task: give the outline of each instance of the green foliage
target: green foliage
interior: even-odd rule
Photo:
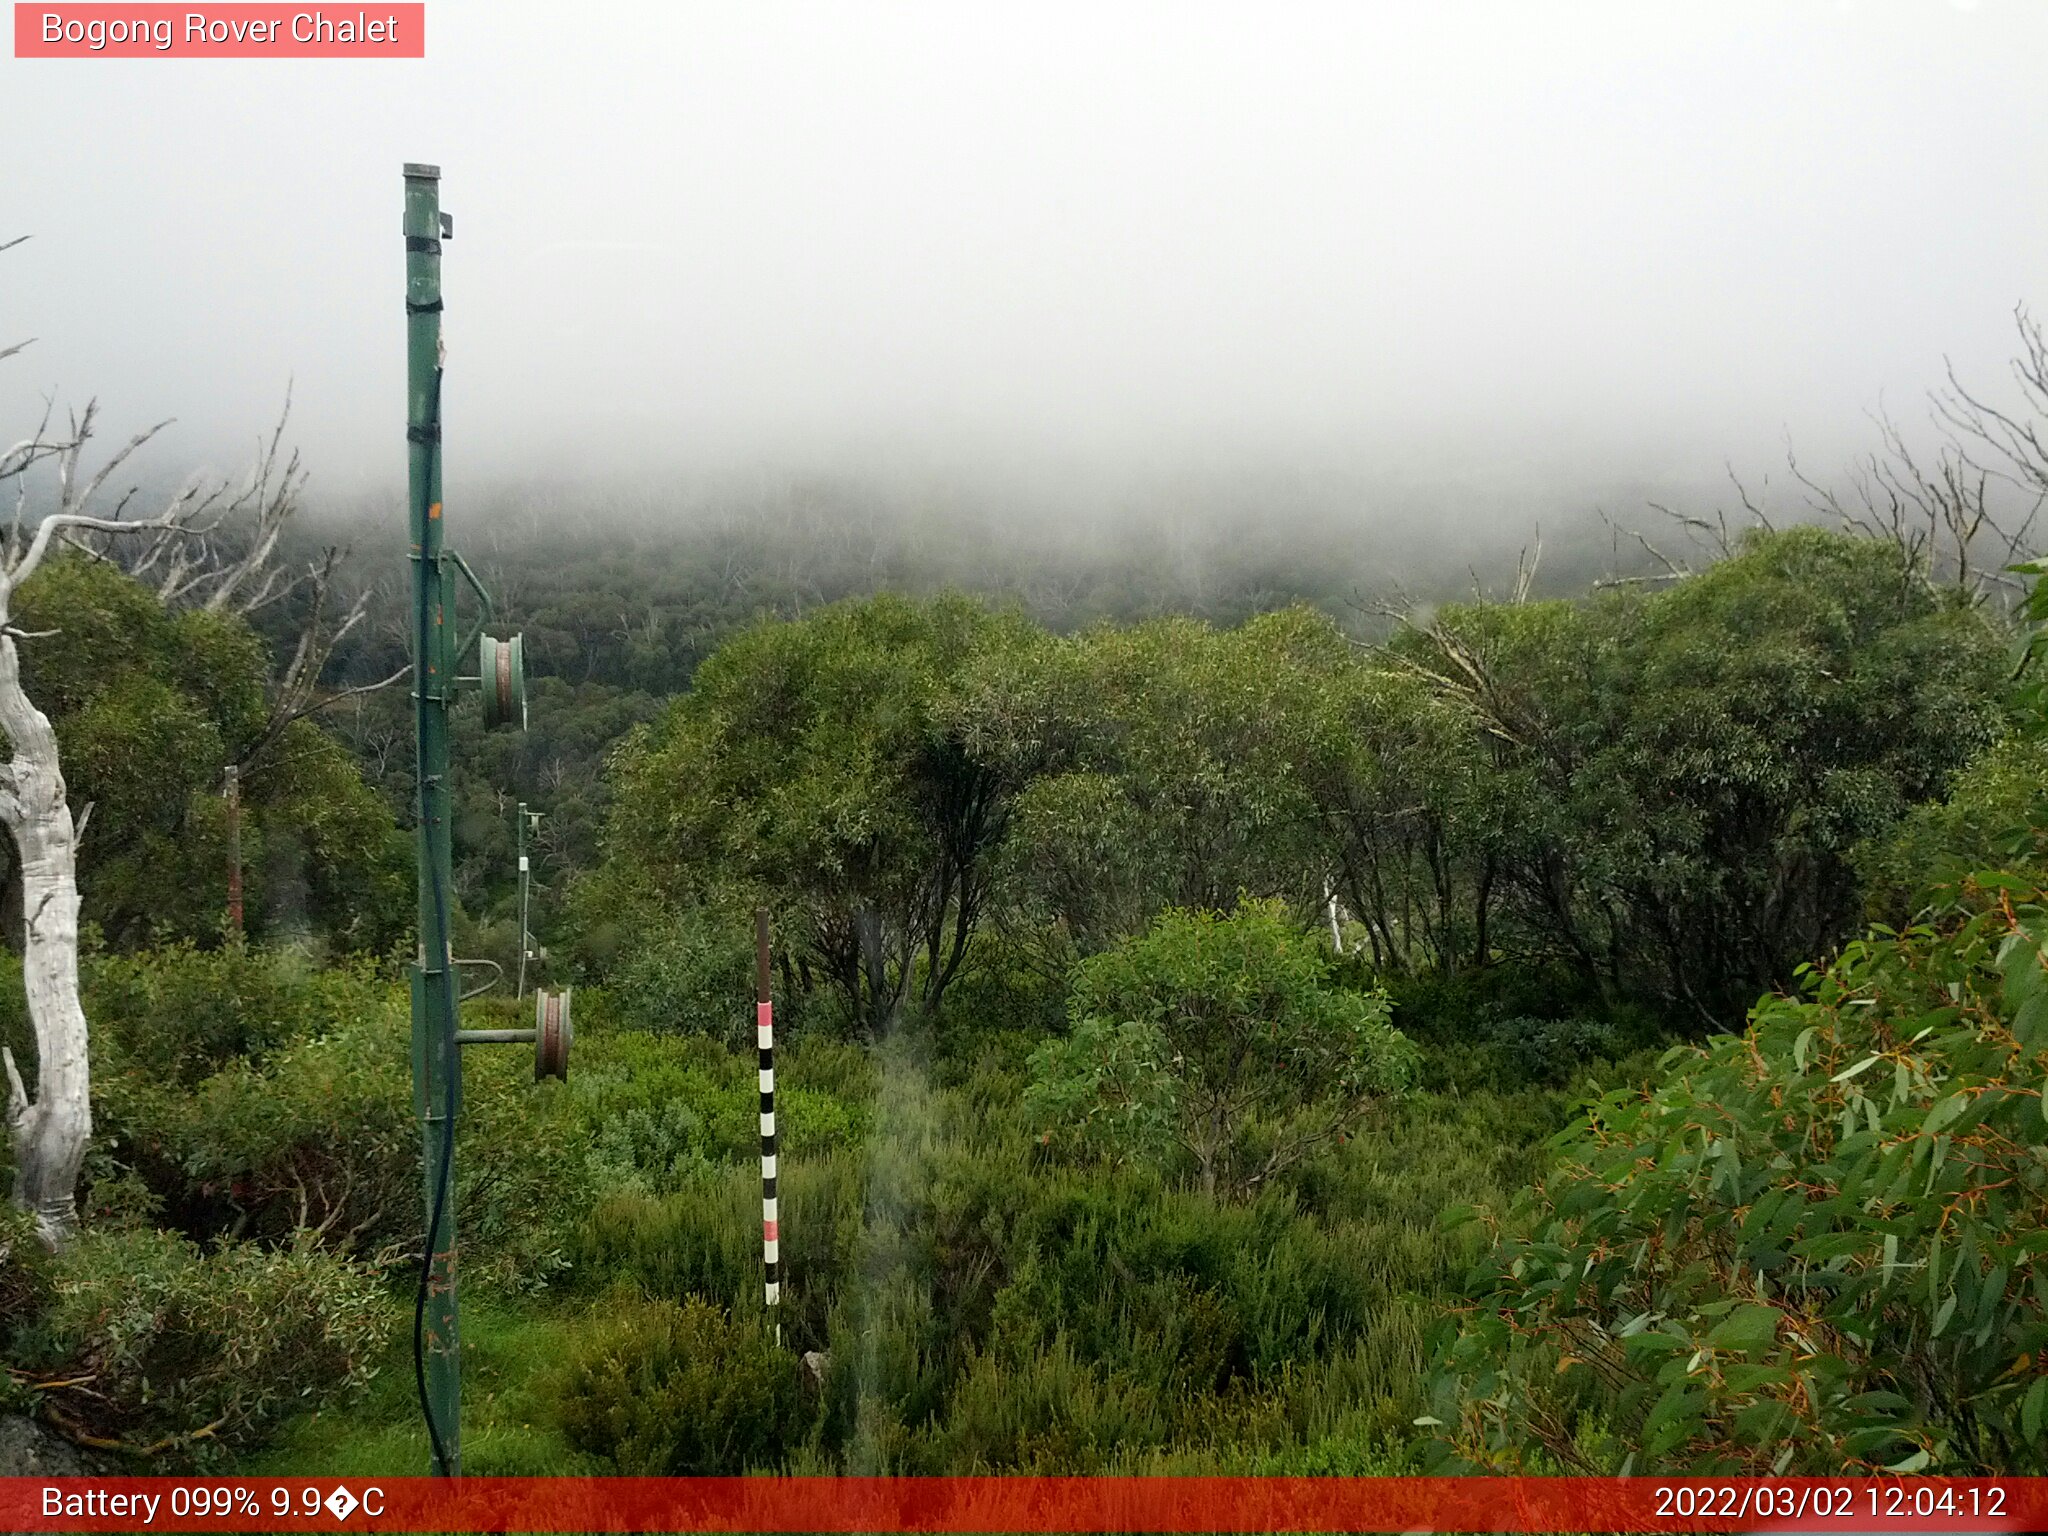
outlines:
[[[1361,664],[1348,647],[1334,645],[1332,635],[1286,673],[1288,706],[1300,715],[1304,738],[1298,772],[1327,833],[1324,859],[1346,904],[1364,930],[1364,954],[1378,971],[1399,977],[1426,972],[1447,976],[1487,964],[1500,937],[1503,857],[1510,799],[1482,724],[1464,702],[1405,664],[1398,644]]]
[[[651,730],[635,734],[618,760],[618,799],[609,842],[615,857],[638,865],[671,903],[729,886],[769,900],[824,985],[838,989],[866,1025],[880,1024],[907,994],[935,1004],[956,972],[987,898],[989,857],[1006,829],[1011,785],[997,761],[976,751],[949,715],[962,678],[989,649],[1022,642],[1023,627],[959,598],[919,604],[883,597],[825,609],[797,624],[762,624],[732,639],[699,669],[692,689]]]
[[[1465,1458],[1495,1465],[1536,1449],[1568,1466],[1714,1472],[1867,1469],[2019,1472],[2048,1466],[2048,1381],[2035,1366],[2048,1342],[2048,1191],[2040,1084],[2048,1056],[2048,909],[2038,888],[1999,880],[1972,913],[1854,943],[1799,996],[1765,999],[1743,1035],[1675,1054],[1661,1083],[1601,1099],[1562,1142],[1560,1164],[1516,1211],[1501,1249],[1475,1277],[1475,1306],[1450,1350],[1434,1413]]]
[[[746,1311],[763,1305],[759,1169],[727,1165],[682,1191],[658,1197],[630,1189],[599,1200],[578,1229],[574,1251],[578,1272],[605,1284],[614,1281],[636,1285],[647,1296],[674,1300],[695,1296],[719,1306]],[[782,1229],[787,1233],[781,1306],[789,1341],[797,1348],[824,1346],[832,1297],[854,1272],[863,1208],[862,1163],[856,1156],[828,1154],[787,1160],[777,1182]]]
[[[273,746],[244,770],[245,832],[246,883],[255,904],[249,931],[256,938],[312,940],[338,955],[386,956],[410,931],[415,891],[411,838],[396,825],[390,808],[367,784],[345,746],[307,719],[288,724]]]
[[[532,653],[564,725],[524,739],[457,726],[465,953],[509,947],[510,789],[556,818],[542,914],[586,976],[573,1081],[533,1086],[525,1051],[468,1052],[461,1189],[464,1273],[490,1367],[470,1405],[502,1436],[475,1471],[1380,1471],[1405,1469],[1418,1414],[1467,1462],[1595,1468],[2025,1467],[2039,1463],[2038,1119],[2039,1048],[2020,1042],[2027,964],[1998,970],[2012,927],[2040,928],[2032,884],[1962,919],[1855,948],[1807,994],[1759,1008],[1747,1037],[1649,1068],[1656,1013],[1722,1020],[1848,931],[1862,868],[1917,893],[1956,844],[1991,838],[2037,768],[2016,745],[1920,811],[2003,720],[1992,626],[1929,592],[1874,545],[1798,530],[1661,593],[1460,609],[1375,647],[1302,608],[1220,629],[1183,617],[1059,636],[961,599],[859,601],[744,628],[732,593],[597,615],[584,594],[538,596]],[[294,1320],[288,1265],[403,1282],[421,1217],[402,994],[366,971],[324,972],[267,952],[180,950],[89,962],[100,1132],[89,1175],[102,1253]],[[99,661],[49,676],[118,835],[108,900],[154,919],[152,880],[183,867],[160,931],[192,934],[217,862],[211,785],[129,782],[137,751],[212,762],[234,738],[237,629],[195,626],[172,651],[212,655],[219,697],[165,652],[116,684]],[[250,812],[264,924],[364,946],[409,890],[386,814],[364,815],[317,731]],[[781,1091],[784,1352],[763,1334],[750,909],[766,898],[777,913]],[[1535,1184],[1424,1401],[1425,1341],[1489,1234],[1437,1226],[1445,1206],[1500,1206]],[[301,1419],[289,1443],[359,1464],[420,1459],[408,1381],[393,1378],[355,1439]],[[401,695],[368,696],[342,726],[396,805],[410,792]],[[19,1294],[43,1371],[91,1352],[55,1332],[61,1275],[0,1259],[0,1307]],[[212,1301],[126,1323],[129,1356],[183,1360],[220,1310]],[[125,1405],[107,1423],[125,1437],[190,1433],[199,1398]],[[594,764],[702,659],[694,689],[630,739],[604,787]],[[1551,1154],[1574,1092],[1619,1084]],[[1323,931],[1326,880],[1346,908],[1342,962]],[[810,1347],[831,1357],[815,1401],[791,1363]],[[491,997],[465,1006],[470,1025],[527,1022]],[[829,1036],[835,998],[872,1047]],[[611,857],[588,871],[600,814]],[[157,927],[111,925],[121,950]],[[259,1403],[239,1446],[275,1421]]]
[[[1028,1108],[1049,1128],[1118,1158],[1176,1167],[1185,1159],[1205,1192],[1239,1195],[1259,1189],[1321,1141],[1345,1133],[1375,1096],[1398,1092],[1411,1078],[1415,1052],[1389,1024],[1386,998],[1332,987],[1329,960],[1315,940],[1299,932],[1277,902],[1245,901],[1232,913],[1169,911],[1144,934],[1080,963],[1071,995],[1072,1033],[1034,1051]]]
[[[910,1472],[1252,1469],[1252,1457],[1343,1435],[1346,1444],[1394,1445],[1410,1434],[1425,1328],[1478,1252],[1477,1233],[1443,1238],[1434,1219],[1446,1202],[1504,1198],[1531,1175],[1533,1144],[1564,1121],[1564,1100],[1539,1093],[1384,1101],[1341,1142],[1325,1141],[1254,1200],[1226,1204],[1168,1187],[1152,1169],[1061,1165],[1045,1158],[1021,1106],[1022,1061],[1000,1050],[959,1065],[945,1087],[927,1077],[917,1043],[895,1035],[871,1050],[807,1040],[786,1071],[795,1083],[873,1104],[860,1141],[798,1155],[785,1148],[780,1187],[785,1278],[780,1320],[789,1352],[823,1348],[830,1358],[818,1423],[806,1435],[803,1468]],[[617,1309],[604,1288],[621,1283],[656,1301],[700,1300],[748,1321],[760,1313],[759,1175],[750,1155],[713,1165],[670,1193],[622,1192],[596,1201],[573,1249],[581,1308]],[[651,1054],[689,1051],[692,1074],[716,1071],[709,1043],[634,1036],[634,1078],[655,1073]]]
[[[283,1043],[328,1034],[384,1006],[386,987],[362,966],[320,968],[299,950],[233,946],[207,952],[180,944],[144,954],[98,957],[88,962],[82,977],[84,1002],[93,1030],[92,1043],[115,1071],[132,1070],[157,1083],[189,1086],[241,1057],[260,1067]]]
[[[902,998],[933,1004],[977,964],[1019,961],[1046,976],[1141,929],[1164,908],[1215,909],[1244,892],[1318,912],[1334,890],[1369,961],[1384,976],[1513,966],[1570,969],[1604,1012],[1632,997],[1696,1028],[1735,1021],[1752,998],[1849,932],[1863,902],[1856,861],[2004,728],[2000,633],[1986,614],[1927,586],[1887,544],[1802,527],[1750,537],[1734,556],[1664,591],[1609,591],[1588,601],[1461,605],[1371,648],[1305,607],[1264,614],[1228,631],[1180,617],[1056,637],[960,600],[871,599],[739,634],[704,662],[691,693],[620,755],[610,863],[588,906],[593,939],[633,912],[635,941],[602,944],[654,1010],[688,1012],[737,965],[732,933],[701,944],[680,912],[770,901],[797,946],[784,997],[835,987],[871,1028]]]
[[[1749,536],[1738,555],[1653,595],[1613,591],[1585,604],[1477,605],[1451,610],[1402,649],[1488,732],[1495,760],[1491,786],[1505,813],[1493,858],[1499,941],[1569,964],[1613,994],[1654,998],[1699,1024],[1736,1018],[1759,991],[1788,982],[1796,966],[1841,939],[1861,908],[1852,854],[1862,841],[1884,834],[1911,805],[1942,793],[1950,775],[2002,729],[2002,639],[1985,614],[1929,587],[1890,545],[1810,528]]]
[[[1006,954],[994,952],[995,945],[979,945],[931,1029],[936,1055],[931,1067],[936,1078],[952,1085],[967,1080],[985,1066],[997,1065],[1012,1070],[1022,1070],[1031,1049],[1066,1027],[1065,971],[1053,975],[1021,958],[1021,947]]]
[[[419,1191],[420,1134],[410,1087],[408,996],[363,968],[310,970],[299,953],[230,948],[213,953],[187,949],[103,960],[86,971],[87,1013],[95,1019],[94,1119],[98,1137],[88,1168],[88,1201],[104,1219],[152,1218],[201,1242],[252,1239],[274,1245],[313,1244],[384,1266],[416,1250],[424,1220]],[[543,1285],[562,1268],[581,1177],[583,1129],[560,1085],[532,1083],[530,1056],[502,1050],[470,1053],[465,1062],[464,1150],[458,1181],[467,1277],[485,1286],[520,1289]],[[464,1006],[469,1024],[505,1026],[527,1012],[475,1001]]]
[[[672,911],[649,911],[636,926],[637,937],[608,967],[606,991],[621,1022],[634,1029],[709,1036],[735,1047],[753,1042],[755,994],[753,916],[750,905],[729,897]]]
[[[1972,873],[1985,869],[2048,872],[2048,844],[2041,829],[2048,828],[2048,741],[2025,731],[2006,737],[1958,774],[1946,798],[1916,807],[1889,836],[1859,850],[1858,864],[1867,884],[1872,917],[1902,925],[1932,903],[1949,901]]]
[[[0,1207],[0,1358],[13,1359],[19,1335],[39,1321],[55,1296],[55,1283],[51,1256],[38,1239],[33,1217],[9,1204]],[[0,1383],[0,1403],[5,1403],[5,1385]]]
[[[1513,1091],[1530,1086],[1561,1088],[1584,1085],[1589,1076],[1609,1077],[1617,1065],[1626,1063],[1631,1077],[1673,1041],[1654,1011],[1637,1004],[1604,1000],[1597,989],[1566,968],[1494,966],[1393,978],[1389,988],[1395,1022],[1422,1048],[1419,1082],[1435,1091]]]
[[[117,949],[218,936],[226,911],[226,822],[219,793],[226,764],[242,762],[249,929],[256,937],[320,932],[342,948],[381,953],[403,925],[410,884],[390,811],[366,785],[345,749],[309,721],[294,722],[262,753],[244,762],[266,725],[268,655],[263,641],[237,617],[165,607],[150,590],[106,564],[61,556],[48,561],[16,599],[16,622],[40,635],[22,646],[24,687],[55,724],[71,805],[93,807],[90,834],[79,843],[79,874],[84,913]]]
[[[554,677],[535,677],[530,670],[528,723],[522,730],[488,730],[478,709],[458,708],[451,720],[455,896],[480,920],[501,923],[506,936],[499,951],[477,950],[516,966],[518,899],[516,806],[523,801],[543,818],[526,841],[531,870],[530,928],[564,959],[572,941],[564,908],[577,877],[596,868],[602,827],[612,796],[605,763],[630,731],[657,716],[663,700],[640,691]],[[379,781],[393,805],[410,806],[414,792],[411,717],[404,692],[391,689],[361,721],[348,725],[376,754]],[[602,969],[607,914],[598,910],[596,930],[579,934]],[[528,667],[536,654],[536,635],[526,632]]]
[[[671,1193],[714,1178],[726,1167],[758,1158],[760,1143],[758,1078],[754,1053],[736,1054],[702,1036],[678,1039],[628,1033],[611,1036],[583,1069],[573,1074],[569,1092],[589,1133],[587,1162],[594,1186],[609,1192]],[[803,1062],[812,1052],[800,1046],[784,1052],[778,1083],[777,1122],[779,1144],[785,1153],[800,1158],[860,1142],[869,1121],[868,1107],[856,1097],[806,1087]],[[831,1043],[820,1042],[816,1054],[832,1055]]]
[[[276,1250],[234,1243],[207,1253],[167,1233],[131,1231],[81,1237],[58,1259],[54,1301],[19,1349],[21,1361],[45,1380],[77,1382],[46,1393],[46,1406],[71,1424],[177,1462],[207,1461],[219,1450],[241,1450],[260,1441],[283,1417],[359,1391],[368,1380],[389,1328],[389,1314],[374,1278],[343,1260],[306,1248]]]
[[[1454,1079],[1466,1085],[1480,1080],[1504,1087],[1523,1082],[1562,1087],[1572,1082],[1589,1062],[1618,1059],[1628,1054],[1626,1038],[1620,1028],[1608,1020],[1596,1018],[1545,1019],[1521,1016],[1481,1022],[1464,1054],[1467,1058]]]
[[[1388,1296],[1370,1232],[1359,1226],[1306,1221],[1285,1197],[1232,1207],[1169,1191],[1141,1175],[1065,1175],[1039,1180],[1022,1202],[994,1202],[1005,1217],[1003,1282],[972,1335],[923,1470],[1098,1472],[1181,1456],[1210,1469],[1256,1450],[1294,1443],[1387,1389],[1386,1360],[1361,1356],[1357,1342],[1369,1332],[1393,1355],[1404,1331],[1411,1347],[1420,1333],[1403,1300]]]
[[[1209,909],[1226,905],[1243,890],[1307,900],[1321,870],[1300,766],[1318,722],[1295,681],[1348,648],[1331,623],[1303,609],[1290,609],[1224,632],[1187,618],[1158,619],[1126,629],[1100,628],[1023,653],[1031,665],[1007,681],[1014,703],[994,720],[989,733],[1012,760],[1034,759],[1035,773],[1018,803],[1016,833],[1004,864],[1015,898],[1030,914],[1053,917],[1088,949],[1141,929],[1163,906]]]
[[[566,1437],[580,1450],[605,1457],[623,1474],[659,1476],[729,1474],[776,1468],[797,1430],[800,1408],[795,1357],[777,1346],[758,1319],[737,1320],[701,1300],[681,1303],[618,1301],[606,1329],[584,1344],[566,1368],[558,1406]]]
[[[94,1027],[94,1113],[100,1141],[89,1173],[95,1205],[132,1179],[148,1192],[145,1209],[194,1238],[249,1237],[280,1244],[304,1228],[345,1251],[366,1254],[401,1240],[417,1221],[417,1130],[411,1118],[406,1057],[396,1048],[407,1028],[394,989],[362,971],[312,969],[299,954],[232,947],[209,953],[187,948],[102,960],[85,973],[85,998]]]

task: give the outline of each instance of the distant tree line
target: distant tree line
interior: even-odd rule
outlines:
[[[1644,999],[1697,1027],[1725,1023],[1846,935],[1863,916],[1856,852],[1942,789],[2002,729],[2006,638],[1994,617],[1954,586],[1927,579],[1892,542],[1809,528],[1747,534],[1729,557],[1681,581],[1607,589],[1589,599],[1451,605],[1370,644],[1305,606],[1264,614],[1227,630],[1182,616],[1058,635],[1018,614],[963,597],[862,599],[742,630],[699,667],[692,688],[618,753],[603,872],[587,882],[583,929],[596,954],[618,954],[629,913],[645,939],[765,899],[798,939],[788,978],[799,995],[830,994],[868,1028],[908,1003],[932,1008],[980,956],[1056,974],[1169,909],[1224,909],[1243,895],[1283,900],[1307,925],[1336,897],[1350,938],[1382,973],[1448,972],[1503,963],[1562,968],[1605,995]]]

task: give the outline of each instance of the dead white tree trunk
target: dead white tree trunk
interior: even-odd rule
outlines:
[[[79,897],[75,871],[74,830],[52,725],[22,689],[16,638],[12,629],[0,629],[0,727],[14,751],[0,783],[0,816],[14,842],[22,870],[25,922],[23,965],[26,999],[37,1051],[37,1092],[31,1100],[11,1052],[1,1049],[7,1081],[7,1120],[15,1169],[14,1201],[34,1214],[41,1239],[54,1248],[76,1228],[75,1193],[91,1133],[86,1021],[80,998],[77,963]],[[10,579],[0,597],[0,626],[5,624],[14,584]]]
[[[77,958],[79,898],[75,861],[76,829],[68,804],[54,727],[21,686],[18,632],[11,623],[13,595],[44,560],[52,539],[65,529],[119,530],[176,527],[165,519],[131,523],[56,512],[42,519],[24,547],[16,542],[0,575],[0,728],[13,755],[0,768],[0,817],[15,845],[23,884],[23,967],[26,1001],[36,1049],[37,1087],[32,1097],[11,1051],[0,1047],[7,1086],[6,1117],[15,1169],[14,1201],[35,1216],[39,1237],[54,1249],[76,1229],[76,1188],[91,1135],[88,1030],[80,995]],[[76,431],[58,460],[68,471],[87,433]],[[73,479],[67,472],[59,477],[68,493]]]
[[[18,641],[24,636],[12,624],[13,595],[35,574],[56,538],[153,531],[159,541],[179,542],[187,535],[206,533],[196,516],[216,500],[181,491],[161,518],[125,520],[126,495],[109,518],[87,515],[85,509],[122,463],[163,425],[140,432],[88,479],[80,474],[83,449],[92,434],[95,409],[90,403],[65,434],[51,434],[48,412],[32,436],[0,449],[0,483],[15,482],[15,522],[0,540],[0,732],[11,755],[0,767],[0,819],[14,843],[23,883],[23,983],[36,1055],[33,1096],[10,1049],[0,1046],[0,1069],[6,1079],[4,1113],[14,1165],[14,1202],[34,1214],[39,1237],[54,1249],[76,1229],[76,1189],[92,1134],[88,1034],[78,980],[77,828],[68,805],[55,728],[22,687]],[[31,471],[48,460],[56,465],[56,507],[28,528],[26,486]],[[27,343],[0,348],[0,360],[19,352]]]

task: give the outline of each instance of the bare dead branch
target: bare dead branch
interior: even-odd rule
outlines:
[[[1602,509],[1597,514],[1606,522],[1617,538],[1624,535],[1634,540],[1648,554],[1664,568],[1665,579],[1682,580],[1693,574],[1689,567],[1671,558],[1655,545],[1639,530],[1618,525]],[[1650,503],[1652,509],[1683,523],[1688,520],[1660,504]]]

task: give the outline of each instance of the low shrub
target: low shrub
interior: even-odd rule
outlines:
[[[199,1462],[258,1443],[283,1417],[353,1393],[366,1384],[389,1334],[390,1308],[373,1275],[358,1266],[310,1247],[280,1250],[235,1243],[204,1255],[193,1245],[167,1233],[83,1234],[56,1259],[52,1302],[18,1347],[22,1364],[47,1380],[73,1382],[44,1393],[44,1409],[68,1429],[162,1457]]]
[[[39,1321],[55,1297],[54,1261],[38,1239],[34,1218],[9,1203],[0,1203],[0,1357],[11,1359],[19,1335]]]
[[[1011,1266],[1007,1284],[995,1301],[996,1329],[1029,1340],[1025,1353],[1064,1334],[1089,1358],[1122,1361],[1160,1392],[1210,1391],[1238,1378],[1268,1380],[1290,1361],[1305,1361],[1358,1334],[1371,1321],[1366,1258],[1338,1231],[1298,1217],[1289,1198],[1274,1194],[1252,1204],[1224,1206],[1141,1179],[1067,1176],[1039,1182],[1006,1234]]]
[[[362,1254],[404,1239],[417,1226],[419,1132],[411,1111],[408,1062],[397,1048],[405,1024],[381,997],[371,1018],[352,1020],[335,1032],[278,1045],[261,1064],[239,1057],[190,1086],[134,1069],[101,1073],[95,1078],[95,1117],[112,1167],[132,1170],[153,1195],[164,1221],[196,1239],[231,1238],[283,1243],[308,1228],[335,1249]]]
[[[801,1404],[795,1356],[777,1345],[758,1318],[736,1318],[699,1299],[682,1302],[618,1301],[613,1321],[579,1349],[562,1374],[558,1410],[566,1438],[580,1451],[604,1457],[623,1474],[663,1476],[734,1474],[776,1468],[799,1433]]]
[[[1386,996],[1332,985],[1330,959],[1318,936],[1302,933],[1279,902],[1243,900],[1234,912],[1167,911],[1144,932],[1076,965],[1069,1005],[1073,1031],[1032,1051],[1027,1104],[1048,1139],[1090,1155],[1187,1176],[1207,1195],[1243,1198],[1256,1194],[1322,1143],[1347,1132],[1376,1100],[1400,1094],[1413,1078],[1417,1054],[1412,1042],[1389,1025]]]
[[[661,1197],[629,1192],[599,1199],[577,1228],[572,1252],[578,1271],[631,1285],[650,1298],[678,1300],[693,1296],[745,1312],[763,1304],[759,1169],[732,1167],[687,1192]],[[797,1349],[825,1346],[830,1299],[853,1269],[862,1233],[863,1185],[861,1160],[841,1153],[785,1164],[778,1183],[784,1261],[780,1310],[787,1340]]]
[[[255,1057],[235,1057],[195,1082],[152,1072],[114,1048],[94,1077],[96,1144],[88,1204],[105,1218],[135,1211],[202,1243],[256,1241],[276,1248],[310,1243],[378,1265],[407,1262],[416,1254],[425,1218],[419,1185],[420,1129],[411,1097],[408,999],[396,986],[364,984],[338,995],[332,1011],[303,996],[307,1011],[278,1021],[270,1047]],[[466,1277],[499,1289],[532,1289],[564,1268],[569,1230],[586,1204],[576,1122],[558,1083],[533,1083],[530,1055],[517,1049],[489,1048],[467,1053],[458,1191]],[[514,1003],[464,1005],[468,1025],[508,1024],[527,1015]],[[150,994],[149,956],[123,962],[141,993]],[[174,972],[190,963],[182,954],[169,963]]]
[[[193,1085],[237,1059],[261,1066],[278,1048],[324,1034],[383,1008],[386,986],[363,964],[320,968],[294,949],[233,946],[203,951],[186,945],[136,954],[98,957],[89,963],[82,978],[83,999],[92,1027],[96,1062],[118,1070],[132,1069],[157,1081]]]
[[[973,1359],[952,1395],[943,1429],[934,1437],[937,1463],[956,1475],[994,1472],[1082,1475],[1103,1473],[1119,1460],[1159,1448],[1171,1437],[1173,1418],[1170,1406],[1143,1383],[1083,1357],[1067,1339],[1055,1338],[1048,1347],[1017,1359],[982,1353]]]
[[[662,1036],[629,1031],[606,1037],[571,1077],[571,1094],[589,1138],[583,1157],[592,1187],[608,1194],[664,1194],[710,1181],[734,1164],[755,1162],[760,1152],[757,1058],[732,1052],[705,1036]],[[777,1120],[779,1146],[785,1155],[804,1159],[861,1141],[870,1112],[863,1099],[840,1096],[849,1090],[871,1097],[873,1069],[860,1063],[858,1047],[815,1038],[793,1049],[778,1077]]]

